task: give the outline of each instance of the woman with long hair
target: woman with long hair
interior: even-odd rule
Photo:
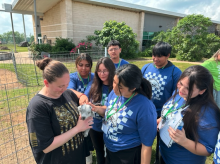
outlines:
[[[94,105],[90,103],[92,110],[105,118],[102,125],[102,129],[104,133],[103,137],[106,148],[106,164],[119,164],[124,163],[128,164],[145,163],[150,163],[151,158],[152,146],[154,139],[156,135],[156,118],[157,116],[155,107],[151,100],[152,91],[151,84],[145,79],[142,76],[141,70],[136,66],[132,64],[126,64],[118,68],[114,77],[113,84],[113,89],[109,95],[105,106],[100,107]]]
[[[203,63],[201,65],[208,69],[212,75],[214,80],[214,84],[213,89],[214,100],[215,100],[219,108],[220,108],[220,48],[211,58],[207,60]]]
[[[177,129],[171,127],[167,127],[168,129],[168,134],[174,142],[169,148],[165,143],[165,140],[163,139],[164,135],[167,131],[165,127],[160,128],[160,135],[161,139],[160,146],[160,152],[162,156],[161,163],[177,164],[205,164],[206,156],[208,156],[214,152],[214,149],[220,127],[220,111],[213,98],[213,80],[212,76],[208,70],[202,66],[196,65],[188,68],[184,71],[178,81],[176,89],[172,97],[164,104],[161,114],[161,118],[157,121],[165,125],[167,121],[175,122],[175,120],[179,120],[179,116],[182,115],[182,122],[180,118],[180,123]]]
[[[92,59],[89,55],[85,53],[81,53],[77,58],[75,62],[76,67],[77,71],[73,73],[70,74],[70,80],[69,84],[67,88],[69,89],[73,89],[79,92],[84,93],[89,82],[93,80],[95,74],[91,73],[92,65]]]
[[[110,58],[104,57],[100,59],[99,59],[96,66],[95,73],[94,81],[89,83],[85,93],[88,97],[90,102],[97,105],[98,103],[100,106],[104,106],[109,94],[112,90],[113,86],[113,80],[115,73],[115,68],[114,64]],[[93,144],[93,145],[96,151],[97,163],[100,164],[104,164],[105,162],[104,152],[104,148],[103,133],[101,129],[103,119],[104,118],[97,113],[94,113],[94,118],[93,116],[94,121],[93,128],[89,131]]]
[[[46,58],[37,62],[37,66],[43,71],[43,81],[45,86],[35,95],[29,103],[27,108],[26,119],[28,130],[30,145],[35,159],[37,164],[61,164],[74,163],[85,164],[85,158],[88,152],[87,148],[85,145],[83,131],[92,127],[93,122],[91,117],[85,120],[81,120],[81,116],[79,114],[77,106],[79,105],[79,99],[85,99],[86,96],[81,93],[77,92],[73,92],[67,88],[70,79],[68,70],[61,62],[53,60],[49,58]]]

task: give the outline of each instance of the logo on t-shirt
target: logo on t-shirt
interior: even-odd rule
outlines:
[[[71,102],[67,103],[65,103],[65,105],[58,106],[54,107],[54,110],[56,114],[58,122],[59,122],[61,134],[62,134],[73,128],[77,124],[79,113],[76,106],[72,100]],[[78,147],[82,142],[84,138],[81,133],[77,133],[79,134],[76,134],[74,138],[73,138],[69,141],[63,145],[62,144],[62,149],[63,155],[64,157],[66,153],[66,149],[69,152],[72,148],[72,152],[75,148],[76,150]]]
[[[125,106],[121,109],[121,110],[114,114],[108,119],[108,123],[109,127],[108,132],[106,135],[109,139],[116,141],[118,141],[117,133],[119,133],[124,129],[124,125],[122,124],[127,124],[128,118],[132,116],[133,114],[133,112]],[[113,104],[116,99],[115,97],[114,101],[112,99],[109,103],[110,105],[108,106],[108,110],[111,109],[112,105]],[[117,104],[114,105],[113,110],[117,110],[117,106],[118,107],[121,106],[122,103],[120,102],[119,101],[118,106],[117,105]]]
[[[152,99],[161,100],[160,96],[163,95],[164,89],[165,84],[166,84],[165,80],[167,79],[167,76],[162,76],[161,74],[157,75],[156,73],[149,72],[143,76],[151,83],[152,87]]]

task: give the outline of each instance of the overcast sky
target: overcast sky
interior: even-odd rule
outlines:
[[[207,17],[209,17],[213,20],[220,21],[220,0],[119,0],[125,2],[137,4],[150,7],[176,12],[186,14],[194,14],[192,13],[198,14],[202,14]],[[0,34],[5,33],[3,32],[11,31],[11,26],[10,13],[0,12]],[[19,31],[19,32],[23,33],[23,29],[22,16],[21,14],[13,14],[13,18],[14,26],[15,31]],[[30,33],[33,34],[33,31],[32,16],[28,15],[25,15],[26,34],[29,35]],[[0,10],[2,7],[2,3],[11,3],[14,1],[12,0],[0,0]]]

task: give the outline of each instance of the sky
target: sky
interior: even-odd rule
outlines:
[[[119,0],[126,2],[145,6],[160,9],[179,13],[186,14],[202,14],[207,17],[211,18],[211,19],[216,21],[220,21],[220,0]],[[0,34],[5,33],[3,32],[11,31],[11,25],[10,14],[5,12],[0,12]],[[15,31],[19,31],[20,33],[24,32],[23,28],[22,15],[20,14],[13,14],[13,19],[14,27]],[[31,15],[25,15],[25,20],[26,34],[28,37],[30,33],[33,34],[33,30],[32,17]],[[0,0],[0,10],[2,5],[2,3],[8,3],[12,4],[13,0]]]
[[[2,34],[9,31],[13,31],[12,30],[11,22],[10,13],[6,12],[2,12],[0,11],[0,34]],[[21,33],[24,33],[23,23],[22,16],[21,14],[17,14],[13,13],[12,16],[13,17],[14,31],[17,31]],[[33,29],[32,16],[30,15],[24,15],[25,25],[27,38],[31,33],[33,36]],[[2,9],[2,4],[5,3],[12,4],[13,0],[0,0],[0,10]]]

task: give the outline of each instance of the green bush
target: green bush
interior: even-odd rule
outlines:
[[[120,55],[123,58],[135,58],[137,57],[137,53],[136,52],[138,48],[139,43],[136,39],[136,35],[137,36],[133,31],[131,27],[130,27],[124,22],[119,23],[115,21],[108,21],[106,22],[105,22],[102,30],[95,30],[94,34],[96,35],[94,36],[87,36],[87,39],[90,41],[94,40],[97,46],[101,45],[102,46],[106,47],[109,41],[114,40],[118,40],[121,44],[122,51]]]
[[[75,44],[73,43],[71,39],[67,38],[63,38],[59,37],[61,38],[56,38],[55,44],[52,49],[52,52],[58,52],[67,51],[71,51],[74,47],[75,49]]]

